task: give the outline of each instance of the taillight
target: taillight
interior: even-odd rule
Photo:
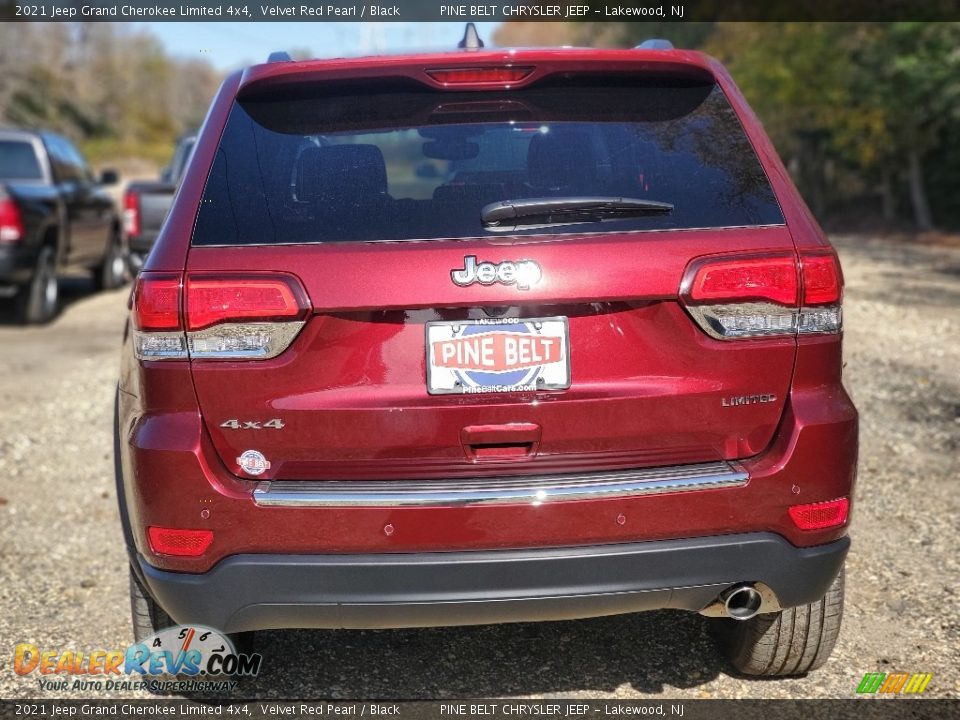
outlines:
[[[166,273],[144,272],[139,274],[134,288],[132,306],[133,340],[136,356],[143,360],[187,359],[187,348],[181,316],[182,276],[178,273]]]
[[[149,526],[147,530],[149,543],[154,554],[188,557],[197,557],[201,555],[209,548],[214,538],[214,531],[203,529],[184,529]]]
[[[803,306],[840,304],[842,297],[842,278],[837,257],[831,252],[819,254],[808,253],[800,255],[803,289]]]
[[[792,506],[788,508],[788,512],[795,525],[802,530],[820,530],[844,525],[847,521],[849,509],[849,499],[844,497],[828,501]]]
[[[25,236],[25,228],[20,210],[12,198],[2,198],[0,201],[0,243],[10,243],[19,242]]]
[[[797,301],[798,284],[796,263],[793,254],[783,256],[730,259],[704,262],[697,266],[688,291],[689,300],[697,303],[767,301],[785,305],[795,305]]]
[[[243,360],[269,359],[278,355],[288,347],[304,325],[310,304],[302,285],[295,276],[277,273],[187,273],[185,280],[178,274],[144,272],[139,275],[133,297],[134,340],[137,357],[144,360],[184,359]]]
[[[176,273],[148,273],[139,274],[133,297],[134,323],[136,329],[155,331],[177,331],[182,329],[180,313],[181,276]]]
[[[797,258],[793,253],[711,257],[694,260],[686,270],[680,291],[681,299],[688,311],[705,332],[715,338],[726,340],[751,337],[784,336],[817,333],[839,333],[842,327],[840,303],[842,280],[836,256],[831,252],[804,253]]]
[[[445,85],[476,84],[486,85],[490,84],[507,85],[521,81],[531,74],[535,68],[529,67],[500,66],[502,67],[441,68],[425,70],[427,74],[436,81]]]
[[[129,237],[138,237],[141,233],[141,221],[140,198],[139,193],[129,190],[127,190],[124,196],[124,208],[123,215],[124,229]]]
[[[238,276],[198,275],[192,274],[187,278],[186,291],[187,330],[199,330],[219,323],[252,320],[277,322],[303,319],[307,308],[305,297],[298,283],[291,276],[261,275]]]

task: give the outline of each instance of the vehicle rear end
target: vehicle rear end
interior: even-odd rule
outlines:
[[[690,51],[473,51],[467,53],[260,65],[227,80],[199,136],[194,161],[133,297],[119,397],[118,429],[128,541],[140,581],[175,620],[205,623],[232,632],[271,627],[395,627],[570,618],[670,607],[729,617],[764,617],[821,600],[836,580],[848,545],[845,529],[856,460],[856,413],[840,383],[841,277],[837,261],[735,86],[717,63]]]
[[[132,182],[124,191],[123,207],[124,228],[130,247],[130,264],[133,271],[138,272],[142,267],[159,234],[173,201],[176,187],[172,182]]]
[[[17,318],[27,322],[42,322],[51,318],[56,301],[56,275],[58,263],[59,226],[62,222],[62,205],[57,191],[53,184],[51,171],[43,143],[37,134],[19,130],[0,130],[0,298],[9,298],[14,302]]]
[[[170,164],[161,174],[160,180],[156,182],[138,181],[129,184],[124,193],[124,230],[128,238],[130,247],[130,261],[132,270],[138,272],[142,267],[159,234],[165,220],[169,212],[180,181],[192,155],[196,140],[195,135],[189,134],[179,139]]]

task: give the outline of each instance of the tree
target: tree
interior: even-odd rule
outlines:
[[[908,199],[915,227],[926,231],[934,226],[926,180],[931,172],[941,178],[947,175],[954,186],[960,179],[944,170],[957,167],[946,140],[956,135],[953,129],[960,114],[960,22],[842,23],[788,22],[780,23],[612,23],[597,36],[598,44],[634,45],[646,37],[663,35],[682,47],[701,48],[723,60],[756,111],[815,211],[822,215],[839,202],[849,202],[860,192],[880,197],[885,219],[894,220],[900,188]]]
[[[856,77],[853,84],[858,106],[881,117],[890,143],[889,155],[905,169],[915,224],[920,230],[930,230],[934,225],[925,180],[925,160],[935,154],[943,140],[945,131],[960,118],[960,22],[899,22],[869,27],[864,42],[855,54]]]
[[[206,60],[171,58],[154,35],[125,25],[106,23],[72,23],[22,24],[0,24],[0,123],[59,131],[77,140],[95,161],[108,156],[139,156],[157,163],[166,161],[176,135],[199,124],[220,81],[220,76]]]

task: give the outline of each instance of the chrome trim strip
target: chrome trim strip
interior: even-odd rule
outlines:
[[[747,484],[749,475],[725,461],[702,464],[609,472],[528,477],[426,481],[265,481],[258,484],[253,493],[255,504],[267,507],[361,507],[450,506],[508,504],[541,504],[547,502],[625,497],[739,487]]]

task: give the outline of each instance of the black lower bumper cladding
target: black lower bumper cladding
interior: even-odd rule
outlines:
[[[204,575],[161,571],[138,558],[144,578],[157,601],[179,623],[205,624],[228,632],[289,628],[347,628],[362,629],[442,626],[571,619],[659,609],[702,610],[726,588],[742,582],[763,582],[772,589],[784,609],[820,600],[841,568],[851,542],[846,537],[825,545],[799,549],[771,532],[584,547],[519,550],[359,555],[239,555],[228,557]]]

